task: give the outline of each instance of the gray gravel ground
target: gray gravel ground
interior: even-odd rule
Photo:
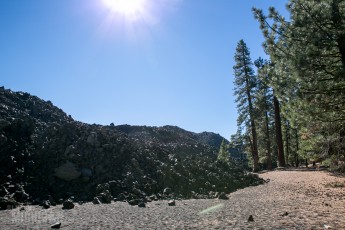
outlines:
[[[61,221],[61,229],[345,229],[345,187],[330,187],[329,183],[345,184],[345,178],[332,176],[328,172],[318,171],[274,171],[260,174],[264,179],[270,179],[269,183],[255,187],[251,187],[237,191],[229,195],[230,200],[186,200],[176,201],[176,206],[168,206],[168,201],[156,201],[147,204],[146,208],[140,208],[136,206],[131,206],[123,202],[118,202],[110,204],[95,205],[91,203],[80,205],[76,204],[75,208],[71,210],[62,210],[60,206],[43,209],[38,206],[25,206],[25,211],[19,209],[0,211],[0,229],[49,229],[51,224]],[[249,215],[253,216],[254,222],[248,222]]]

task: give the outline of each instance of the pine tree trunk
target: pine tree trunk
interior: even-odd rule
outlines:
[[[298,131],[296,128],[295,131],[296,145],[295,160],[296,167],[300,166],[299,165],[299,155],[298,157],[299,145]]]
[[[259,162],[257,143],[257,136],[255,123],[254,119],[253,110],[252,99],[249,91],[247,86],[247,93],[249,109],[250,119],[251,126],[252,140],[252,148],[253,166],[253,172],[257,172],[259,168],[258,167],[258,160]]]
[[[286,167],[284,155],[283,141],[282,137],[281,120],[279,103],[278,99],[274,96],[273,103],[274,101],[275,120],[275,124],[276,140],[278,151],[278,167]]]
[[[248,72],[247,73],[247,68],[245,68],[244,67],[246,87],[246,91],[248,103],[248,113],[249,111],[251,129],[252,137],[252,147],[253,167],[253,172],[257,172],[259,169],[258,165],[259,159],[258,155],[257,138],[256,128],[254,118],[254,110],[252,102],[252,96],[250,92],[250,83],[249,85],[250,80],[250,76]],[[245,47],[242,47],[242,57],[245,57],[245,52],[244,54]],[[244,66],[247,67],[248,64],[244,58],[243,60]]]
[[[259,170],[258,165],[259,157],[258,157],[257,138],[256,128],[255,124],[253,110],[252,99],[249,88],[249,83],[248,76],[246,73],[246,90],[248,102],[248,106],[250,118],[251,127],[252,139],[252,148],[253,166],[253,172],[257,172]]]
[[[257,172],[259,170],[258,163],[259,159],[258,155],[257,142],[257,137],[256,128],[255,124],[254,119],[251,119],[251,127],[253,142],[252,157],[253,155],[253,172]]]
[[[270,138],[269,123],[268,113],[266,111],[265,115],[266,135],[266,144],[267,152],[266,150],[267,164],[267,169],[270,170],[272,169],[272,165],[271,150],[271,142]]]
[[[289,143],[290,145],[289,140],[290,142],[289,137],[289,132],[290,128],[289,121],[286,120],[285,123],[286,124],[285,127],[286,130],[285,131],[286,147],[285,145],[286,149],[285,153],[286,157],[286,164],[289,165]]]
[[[345,72],[345,37],[344,35],[337,40],[339,51],[341,56],[342,66],[343,64],[343,69]]]
[[[339,0],[333,0],[332,5],[332,20],[335,28],[341,28],[343,22],[341,18],[342,13],[340,12],[339,5],[342,2]],[[345,71],[345,34],[343,33],[341,34],[339,34],[337,39],[336,40],[340,55],[343,68],[343,71]]]

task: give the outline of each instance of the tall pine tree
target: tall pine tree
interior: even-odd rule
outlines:
[[[260,146],[260,141],[264,145],[263,149],[265,149],[265,161],[267,169],[270,170],[272,169],[272,156],[271,152],[272,147],[271,134],[271,125],[272,121],[271,116],[273,108],[272,102],[273,98],[272,89],[268,86],[269,79],[269,75],[266,67],[269,63],[265,60],[260,57],[254,63],[257,68],[257,89],[255,93],[256,102],[255,105],[257,116],[258,123],[263,125],[258,127],[259,131],[261,128],[263,134],[262,138],[258,137]],[[262,139],[262,141],[259,140]]]
[[[229,162],[229,149],[228,145],[225,140],[226,139],[223,139],[221,144],[217,158],[217,161],[228,162]]]
[[[259,159],[258,154],[257,133],[255,123],[255,115],[253,103],[253,95],[256,84],[256,77],[253,68],[253,64],[250,57],[250,53],[244,41],[240,40],[237,45],[235,54],[234,58],[236,63],[234,67],[233,66],[235,78],[234,82],[235,86],[235,92],[238,111],[239,115],[238,120],[238,125],[240,126],[244,125],[248,131],[249,129],[251,134],[249,137],[250,141],[251,152],[253,160],[253,171],[255,172],[259,170],[258,163]]]
[[[314,158],[310,153],[316,153],[320,156],[331,155],[342,152],[344,157],[345,122],[345,0],[289,0],[287,7],[290,14],[289,22],[277,12],[274,8],[270,8],[267,16],[259,9],[253,9],[255,18],[259,21],[261,29],[265,38],[264,49],[269,54],[274,66],[275,76],[270,81],[275,91],[275,95],[283,104],[282,110],[293,128],[299,127],[301,138],[295,138],[297,149],[307,158]],[[331,132],[328,127],[333,127]]]
[[[290,13],[290,21],[285,20],[274,8],[270,8],[268,16],[264,15],[261,9],[253,9],[255,17],[260,23],[261,28],[266,40],[264,46],[275,66],[275,70],[280,79],[276,79],[275,86],[277,88],[282,85],[285,87],[283,91],[277,89],[277,96],[281,99],[288,100],[288,106],[292,106],[293,110],[303,111],[304,116],[299,117],[299,120],[314,121],[345,121],[345,0],[290,0],[287,6]],[[312,102],[313,107],[309,106]]]

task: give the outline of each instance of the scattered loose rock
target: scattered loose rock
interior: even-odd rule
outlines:
[[[248,222],[253,222],[254,220],[253,216],[251,214],[248,218]]]
[[[175,206],[176,205],[175,200],[169,200],[168,205],[171,206]]]
[[[146,206],[147,205],[143,202],[139,202],[138,207],[145,208]]]
[[[285,212],[281,215],[284,216],[288,216],[290,214],[287,212]]]
[[[57,222],[53,224],[50,226],[50,227],[54,229],[59,229],[61,226],[61,222]]]
[[[109,190],[105,190],[105,191],[99,194],[98,196],[99,200],[103,203],[109,203],[107,204],[111,203],[111,202],[113,198],[110,193]]]
[[[74,203],[69,199],[63,202],[63,209],[73,209],[74,207]]]
[[[134,200],[130,200],[129,199],[128,204],[132,205],[132,206],[140,204],[138,203],[140,202],[136,199],[132,199]]]
[[[51,205],[49,201],[47,200],[46,200],[42,202],[42,207],[46,209],[50,208],[50,204]]]
[[[101,204],[101,202],[98,197],[94,197],[93,202],[93,204],[97,204],[95,205],[100,204]]]
[[[156,195],[151,195],[149,198],[154,201],[157,201],[158,199]]]
[[[219,194],[218,199],[227,200],[230,198],[223,192]]]
[[[12,198],[7,196],[3,197],[0,197],[0,209],[4,209],[2,210],[9,209],[13,209],[17,207],[18,206],[18,202]]]
[[[29,195],[25,192],[23,188],[21,188],[15,192],[13,196],[14,199],[15,197],[16,201],[21,202],[26,201],[28,199]]]
[[[163,194],[168,195],[172,192],[171,188],[165,188],[163,192]]]

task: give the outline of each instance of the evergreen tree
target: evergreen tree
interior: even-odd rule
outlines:
[[[219,152],[217,157],[217,161],[228,162],[229,162],[229,156],[228,145],[225,140],[226,139],[223,139],[221,144]]]
[[[250,57],[250,53],[244,41],[240,40],[237,45],[236,52],[234,58],[236,63],[234,67],[233,66],[235,77],[234,83],[235,85],[235,92],[238,111],[239,115],[238,120],[238,125],[240,126],[244,125],[246,127],[247,131],[250,130],[251,135],[248,135],[250,144],[253,161],[253,170],[254,172],[258,171],[258,162],[259,158],[258,156],[257,135],[254,117],[255,116],[253,102],[253,92],[256,85],[256,78],[254,74],[253,65]]]
[[[290,22],[286,21],[274,8],[269,8],[269,15],[265,16],[261,10],[253,8],[256,19],[260,22],[260,26],[266,39],[264,46],[275,66],[275,71],[281,79],[276,79],[275,84],[276,88],[283,84],[285,87],[284,91],[277,90],[277,96],[281,99],[288,100],[291,107],[298,111],[303,110],[304,116],[298,117],[310,123],[310,120],[327,121],[332,121],[345,120],[345,0],[290,0],[287,6],[291,16]],[[313,104],[312,108],[308,105]]]
[[[236,134],[231,135],[230,140],[227,146],[228,148],[229,156],[231,161],[235,162],[236,165],[244,169],[248,169],[248,159],[247,157],[248,155],[245,149],[245,136],[243,135],[242,134],[240,130],[238,130]]]
[[[285,161],[288,166],[289,164],[290,151],[291,147],[290,145],[291,141],[290,134],[291,129],[290,122],[286,119],[284,119],[284,129],[285,143],[284,141],[285,145]]]
[[[276,140],[278,151],[278,166],[281,167],[285,167],[286,165],[284,155],[284,148],[283,143],[281,119],[280,110],[280,105],[278,100],[276,96],[274,96],[273,99],[274,108],[275,126],[275,132]]]
[[[298,168],[299,161],[299,157],[298,153],[299,149],[299,141],[298,128],[294,128],[291,126],[291,122],[283,116],[283,137],[285,149],[285,158],[286,164],[290,165],[294,165]]]
[[[262,148],[265,152],[264,157],[266,166],[268,170],[272,170],[272,156],[271,152],[272,147],[271,142],[272,144],[271,137],[271,116],[273,107],[271,102],[273,97],[271,88],[268,86],[269,76],[267,72],[267,68],[264,67],[268,65],[268,63],[265,59],[259,58],[254,63],[257,68],[257,89],[255,93],[256,102],[255,105],[257,116],[258,124],[262,124],[262,127],[258,126],[258,130],[263,130],[258,132],[264,135],[261,139],[264,141],[260,141],[260,137],[257,145],[263,144]],[[260,150],[259,153],[260,156]]]
[[[259,23],[265,38],[264,47],[273,62],[272,69],[275,74],[270,83],[274,90],[277,101],[283,102],[282,110],[293,129],[300,128],[294,135],[296,149],[307,159],[314,159],[325,156],[330,157],[340,153],[345,157],[344,141],[345,137],[344,131],[345,109],[345,0],[290,0],[287,6],[290,13],[290,22],[281,16],[274,8],[270,8],[268,16],[264,15],[262,10],[253,8],[254,14]],[[298,160],[295,155],[296,165]],[[337,157],[338,161],[342,158]]]

